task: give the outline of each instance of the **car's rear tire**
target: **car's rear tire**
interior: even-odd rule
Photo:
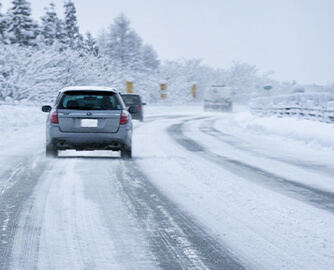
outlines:
[[[58,154],[58,150],[55,148],[50,148],[46,147],[46,157],[48,157],[57,158]]]
[[[124,159],[131,159],[132,157],[132,149],[130,148],[126,149],[122,149],[121,152],[121,158]]]

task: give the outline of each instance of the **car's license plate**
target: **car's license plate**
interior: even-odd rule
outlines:
[[[81,127],[97,127],[98,125],[98,120],[96,119],[81,119]]]

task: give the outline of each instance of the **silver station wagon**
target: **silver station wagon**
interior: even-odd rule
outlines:
[[[49,112],[46,125],[46,156],[58,157],[58,150],[74,149],[77,150],[104,150],[121,151],[121,158],[132,158],[132,133],[133,127],[130,113],[136,113],[137,109],[134,106],[127,109],[119,92],[113,88],[95,87],[81,87],[70,87],[62,89],[59,93],[53,108],[47,105],[42,107],[42,112]]]

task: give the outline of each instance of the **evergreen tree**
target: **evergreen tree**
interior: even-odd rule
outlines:
[[[125,53],[124,58],[125,61],[123,62],[127,68],[135,72],[141,72],[143,69],[143,64],[141,52],[142,44],[142,40],[136,32],[132,30],[129,34],[128,36],[127,45]]]
[[[89,53],[91,53],[96,56],[98,55],[98,47],[95,40],[90,32],[86,32],[86,39],[84,41],[84,49]]]
[[[38,34],[38,27],[37,23],[35,23],[31,17],[31,11],[29,2],[25,0],[12,0],[13,7],[9,11],[8,15],[9,17],[9,23],[8,30],[10,42],[13,44],[18,44],[21,46],[27,46],[36,45],[35,41]]]
[[[67,36],[64,25],[63,21],[59,19],[59,20],[56,21],[57,30],[56,33],[56,39],[62,44],[67,44]]]
[[[137,65],[140,61],[141,57],[140,51],[142,44],[141,38],[137,35],[135,31],[130,28],[130,21],[122,14],[114,20],[114,24],[110,26],[108,35],[107,36],[106,48],[104,48],[105,53],[116,62],[120,63],[122,67],[132,68]]]
[[[63,27],[62,21],[58,18],[56,13],[55,10],[55,4],[51,3],[49,8],[46,8],[46,14],[41,18],[42,22],[41,30],[41,34],[43,37],[44,42],[48,45],[52,45],[56,40],[58,40],[63,43],[65,42]]]
[[[7,43],[7,35],[8,23],[8,19],[6,15],[1,13],[2,4],[0,2],[0,42],[5,43]]]
[[[83,38],[81,34],[79,33],[79,29],[76,14],[76,9],[74,5],[74,3],[70,0],[67,2],[65,2],[64,6],[65,10],[64,27],[65,32],[67,40],[67,44],[73,49],[80,49],[82,48]]]
[[[107,33],[105,29],[101,29],[99,34],[98,37],[97,42],[99,49],[99,53],[101,53],[105,55],[106,55],[106,52],[105,51],[107,47]]]
[[[141,49],[141,56],[145,67],[149,69],[155,70],[158,69],[159,65],[160,65],[160,61],[158,60],[158,56],[156,52],[151,45],[143,45]]]

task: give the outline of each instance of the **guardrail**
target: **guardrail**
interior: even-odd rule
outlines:
[[[253,113],[264,115],[277,115],[281,117],[290,116],[330,123],[334,123],[334,93],[299,93],[297,94],[279,96],[267,97],[255,98],[251,100],[251,104],[250,106]]]

